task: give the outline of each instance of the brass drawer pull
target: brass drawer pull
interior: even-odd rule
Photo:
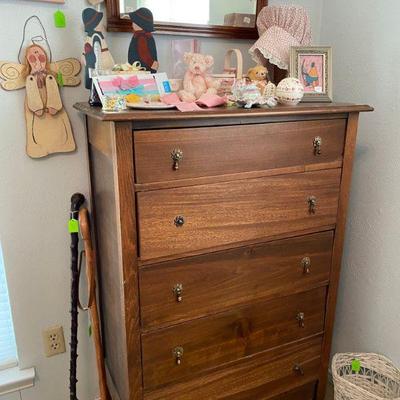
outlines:
[[[174,223],[176,227],[182,227],[184,225],[185,221],[184,217],[182,216],[177,216],[176,218],[175,216]]]
[[[303,368],[299,364],[295,364],[293,368],[293,371],[298,374],[304,376],[305,373]]]
[[[309,212],[311,214],[316,214],[317,200],[315,196],[311,196],[308,198]]]
[[[183,298],[182,293],[183,295],[183,285],[179,283],[175,285],[173,289],[173,293],[174,293],[176,297],[176,301],[179,303],[182,302]]]
[[[176,365],[181,365],[182,361],[182,359],[184,351],[183,347],[179,346],[173,350],[173,355],[175,359]]]
[[[178,170],[179,168],[179,164],[183,159],[183,152],[181,149],[177,148],[176,148],[171,152],[171,156],[173,163],[173,170]]]
[[[311,272],[311,259],[308,257],[304,257],[301,262],[301,264],[303,268],[303,273],[306,274],[310,274]]]
[[[314,151],[314,155],[316,155],[316,156],[321,154],[322,138],[318,136],[314,138],[313,143]]]
[[[304,328],[305,326],[305,314],[302,312],[301,312],[297,314],[296,319],[298,321],[299,325],[299,327]]]

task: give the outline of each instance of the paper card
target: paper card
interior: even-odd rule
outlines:
[[[171,85],[168,79],[168,77],[166,73],[156,73],[158,74],[153,74],[155,80],[159,91],[160,96],[164,96],[163,95],[172,93]]]
[[[118,96],[126,96],[132,94],[134,94],[144,98],[151,97],[161,96],[167,93],[171,93],[171,90],[167,75],[166,73],[154,74],[147,74],[139,71],[137,74],[126,74],[108,75],[93,77],[93,82],[103,104],[105,97],[120,95]]]

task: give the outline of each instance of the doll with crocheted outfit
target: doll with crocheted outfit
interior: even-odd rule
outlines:
[[[261,10],[257,19],[257,25],[260,37],[249,51],[254,61],[262,65],[266,66],[268,61],[273,64],[284,70],[289,70],[290,52],[291,46],[307,46],[311,44],[311,31],[309,18],[307,12],[303,7],[291,6],[267,6]]]
[[[183,85],[183,89],[179,93],[180,99],[184,102],[193,102],[199,99],[204,94],[217,94],[218,84],[209,74],[209,70],[214,65],[214,60],[212,56],[195,53],[185,53],[184,60],[188,67],[188,69],[184,76]]]

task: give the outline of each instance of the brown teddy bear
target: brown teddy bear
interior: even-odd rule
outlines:
[[[269,82],[269,76],[267,68],[261,65],[258,65],[249,69],[247,76],[250,81],[256,84],[261,94],[266,97],[275,97],[276,86],[271,82]]]
[[[256,83],[261,82],[265,82],[265,84],[269,81],[269,77],[267,68],[261,65],[258,65],[254,67],[249,69],[247,74],[248,78],[252,81],[255,81]]]

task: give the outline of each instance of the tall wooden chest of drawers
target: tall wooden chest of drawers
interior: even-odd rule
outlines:
[[[101,287],[101,301],[106,359],[110,382],[120,400],[202,400],[206,399],[253,400],[269,399],[324,400],[345,228],[346,213],[359,113],[373,110],[367,106],[339,104],[318,104],[255,110],[223,109],[186,114],[173,111],[142,112],[136,111],[114,114],[105,114],[84,104],[75,107],[87,115],[90,169]]]

